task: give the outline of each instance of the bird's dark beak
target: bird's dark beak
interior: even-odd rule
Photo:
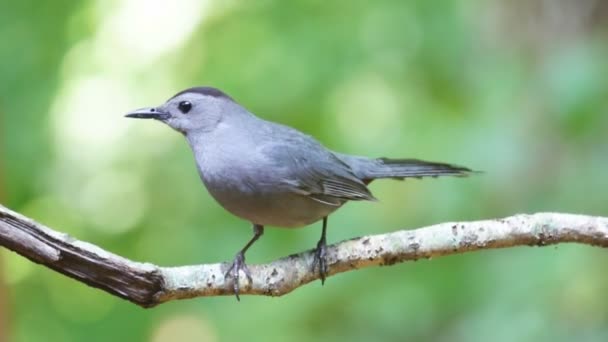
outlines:
[[[135,110],[126,114],[125,117],[134,118],[146,119],[150,119],[165,120],[170,118],[171,116],[170,114],[164,111],[157,108],[151,107],[153,108],[147,107],[148,108],[143,108]]]

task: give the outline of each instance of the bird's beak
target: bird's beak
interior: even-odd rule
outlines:
[[[165,120],[170,118],[171,116],[170,114],[158,108],[154,108],[146,107],[148,108],[143,108],[135,110],[126,114],[125,117],[134,118],[146,119],[150,119]]]

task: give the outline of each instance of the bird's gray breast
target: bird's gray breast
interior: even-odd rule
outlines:
[[[227,132],[221,132],[221,137],[210,135],[198,143],[194,143],[193,148],[200,176],[206,187],[215,200],[231,213],[256,224],[283,227],[297,227],[307,225],[323,218],[338,208],[342,203],[324,203],[314,199],[302,192],[294,191],[293,183],[297,178],[297,172],[287,160],[283,163],[267,152],[272,143],[247,139],[233,139],[227,142],[224,138]]]

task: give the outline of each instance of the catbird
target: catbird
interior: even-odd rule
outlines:
[[[233,291],[239,300],[239,273],[241,269],[251,283],[251,274],[245,262],[245,253],[263,233],[265,226],[290,227],[300,227],[322,220],[322,230],[321,237],[317,244],[312,265],[313,272],[318,268],[320,279],[324,282],[328,269],[326,258],[326,240],[327,216],[348,201],[376,200],[366,185],[375,179],[382,178],[398,179],[445,176],[465,176],[473,172],[468,168],[450,164],[411,159],[370,158],[339,153],[329,150],[312,137],[290,127],[258,118],[222,91],[212,87],[194,87],[179,92],[160,106],[142,108],[126,114],[127,117],[159,120],[184,135],[193,151],[201,180],[215,200],[231,213],[253,223],[253,236],[236,255],[225,277],[233,277]]]

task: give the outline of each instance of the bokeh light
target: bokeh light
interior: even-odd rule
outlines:
[[[381,2],[235,1],[60,0],[51,2],[4,2],[0,9],[0,200],[7,206],[49,226],[131,259],[168,265],[226,261],[250,238],[250,224],[228,214],[205,192],[184,137],[157,122],[125,119],[123,114],[136,108],[161,104],[179,90],[196,85],[218,86],[260,117],[289,125],[312,135],[333,150],[360,155],[421,158],[462,164],[485,172],[472,178],[373,182],[371,188],[379,203],[350,203],[329,218],[329,242],[445,221],[486,219],[524,212],[559,211],[608,216],[607,176],[608,172],[608,8],[602,0],[565,1],[385,1]],[[608,279],[601,270],[608,261],[605,251],[584,246],[560,246],[553,248],[517,248],[475,253],[347,273],[329,279],[325,285],[310,284],[282,298],[245,297],[238,303],[231,297],[186,300],[145,310],[43,268],[2,248],[0,258],[0,317],[10,317],[0,337],[13,341],[105,341],[230,340],[295,341],[325,340],[516,341],[608,341],[608,312],[602,299],[608,288]],[[296,230],[269,229],[248,255],[248,262],[259,263],[315,246],[320,225]]]

